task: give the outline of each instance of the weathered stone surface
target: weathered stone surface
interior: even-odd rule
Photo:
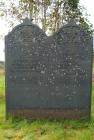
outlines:
[[[71,22],[63,27],[57,32],[53,36],[47,37],[45,33],[38,27],[34,25],[27,19],[21,24],[14,28],[13,31],[6,36],[6,100],[7,114],[12,114],[16,116],[21,116],[39,118],[45,118],[43,117],[52,118],[72,118],[89,117],[90,115],[91,98],[92,72],[92,52],[93,44],[92,37],[84,30],[74,23]]]

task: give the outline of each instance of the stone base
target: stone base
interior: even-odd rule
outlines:
[[[15,110],[11,111],[13,110],[8,111],[7,115],[10,116],[8,115],[12,115],[14,117],[28,118],[39,119],[46,119],[44,118],[51,119],[75,119],[86,118],[90,118],[90,112],[86,110],[61,110],[45,109],[28,109],[24,110],[26,109],[20,109],[22,110],[17,110],[13,111]]]

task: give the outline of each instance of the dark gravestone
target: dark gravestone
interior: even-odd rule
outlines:
[[[11,114],[15,116],[20,116],[36,118],[71,118],[90,117],[91,105],[91,101],[92,69],[92,54],[93,44],[92,37],[84,30],[79,26],[74,23],[70,23],[61,28],[61,29],[51,37],[47,37],[44,32],[35,25],[33,25],[30,21],[26,21],[26,22],[14,28],[12,32],[6,37],[6,100],[7,114]]]

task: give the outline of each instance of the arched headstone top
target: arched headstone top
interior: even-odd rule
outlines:
[[[62,27],[53,35],[55,41],[56,39],[59,43],[60,44],[61,43],[62,44],[64,40],[65,43],[65,40],[68,41],[66,40],[74,42],[72,41],[75,40],[76,37],[78,42],[79,41],[81,40],[83,43],[85,38],[85,40],[92,40],[93,39],[92,34],[89,33],[87,29],[83,27],[83,29],[80,24],[79,24],[73,19],[71,19],[67,24]]]
[[[41,42],[47,37],[45,33],[44,33],[42,29],[41,29],[36,25],[34,25],[30,19],[26,18],[22,21],[24,22],[14,28],[6,37],[6,39],[7,37],[9,41],[10,39],[10,43],[12,39],[12,44],[20,44],[19,48],[20,47],[24,47],[30,45],[28,46],[32,46],[32,44],[40,43]]]
[[[92,34],[89,32],[88,31],[85,27],[83,27],[74,19],[70,19],[68,23],[61,27],[54,35],[56,35],[60,33],[62,33],[66,31],[67,32],[71,32],[69,33],[76,32],[74,33],[78,32],[83,33],[90,37],[92,37]]]
[[[45,38],[46,36],[45,31],[44,33],[42,29],[41,29],[36,25],[32,23],[32,20],[34,19],[30,19],[26,18],[22,20],[24,21],[23,22],[15,27],[13,28],[11,32],[9,32],[7,36],[14,35],[15,35],[16,32],[22,32],[22,30],[29,30],[32,34],[36,34],[36,36],[40,35],[41,33]],[[24,32],[28,34],[28,31]]]

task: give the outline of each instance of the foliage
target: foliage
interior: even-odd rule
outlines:
[[[89,25],[87,21],[83,16],[82,14],[81,7],[79,5],[79,0],[14,0],[6,0],[6,2],[2,2],[1,5],[2,9],[1,7],[0,15],[6,18],[9,23],[11,23],[11,27],[12,25],[13,27],[16,22],[17,19],[20,23],[22,19],[26,17],[33,18],[33,22],[39,25],[44,31],[48,32],[48,33],[57,31],[61,26],[67,22],[72,18],[84,25],[82,21],[83,18],[85,23]],[[89,28],[91,27],[89,26],[88,26]],[[8,7],[7,5],[8,3]]]

